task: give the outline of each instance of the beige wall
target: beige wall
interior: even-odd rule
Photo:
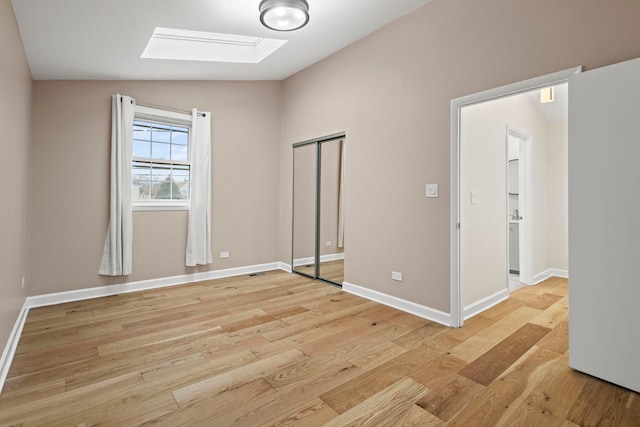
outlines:
[[[179,275],[192,272],[230,268],[276,261],[277,222],[279,193],[279,153],[282,82],[78,81],[36,81],[34,88],[33,155],[33,196],[32,261],[30,294],[34,295],[92,287],[109,284]],[[185,258],[187,212],[134,212],[133,275],[126,277],[107,278],[97,274],[108,221],[109,146],[110,142],[110,96],[115,93],[128,94],[139,101],[185,109],[195,107],[212,113],[212,189],[213,243],[214,263],[208,267],[186,268]],[[220,251],[230,251],[230,259],[219,259]]]
[[[568,270],[568,193],[567,189],[568,171],[568,139],[567,122],[562,123],[546,123],[544,140],[534,137],[533,148],[533,160],[534,164],[533,173],[533,215],[534,219],[533,230],[533,275],[539,275],[549,269]]]
[[[28,277],[28,268],[31,264],[27,262],[28,241],[30,158],[30,119],[32,112],[32,81],[21,39],[10,0],[0,0],[0,126],[3,130],[0,140],[0,180],[3,189],[2,200],[0,204],[0,349],[3,349],[25,300],[29,287],[21,288],[21,277]]]
[[[281,158],[282,166],[281,195],[280,259],[286,260],[290,238],[291,174],[291,142],[342,131],[347,132],[345,281],[448,312],[450,297],[449,274],[449,108],[451,99],[579,65],[590,69],[640,56],[640,26],[635,22],[640,14],[640,1],[622,0],[611,3],[597,0],[518,0],[435,0],[427,5],[285,81]],[[425,199],[425,183],[439,183],[439,199]],[[392,270],[404,272],[404,281],[400,284],[389,279]]]
[[[547,268],[569,270],[568,251],[568,175],[567,171],[568,165],[568,121],[551,125],[549,129],[550,143],[550,155],[548,159],[549,188],[548,192],[549,208],[553,210],[548,217],[547,229],[551,238],[547,245],[548,263]]]

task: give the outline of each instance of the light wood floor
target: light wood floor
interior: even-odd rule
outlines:
[[[141,425],[182,426],[314,426],[318,425],[421,426],[636,426],[640,425],[640,395],[567,368],[567,281],[553,278],[535,287],[525,287],[514,292],[509,300],[472,319],[462,329],[452,329],[342,292],[338,288],[293,274],[272,272],[254,277],[239,277],[34,309],[29,314],[16,355],[0,399],[0,425],[50,426]]]

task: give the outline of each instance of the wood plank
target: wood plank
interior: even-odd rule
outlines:
[[[586,384],[587,380],[585,375],[572,370],[568,366],[568,358],[566,354],[549,365],[548,371],[540,382],[527,397],[516,408],[512,407],[510,416],[506,418],[505,425],[512,425],[519,424],[528,425],[561,426],[565,419],[572,405],[576,400]]]
[[[559,323],[553,328],[549,334],[542,338],[538,344],[539,347],[546,348],[561,354],[568,352],[569,346],[568,320],[564,320]]]
[[[347,383],[360,376],[364,371],[346,362],[335,366],[327,370],[308,377],[304,381],[284,387],[274,394],[258,398],[240,407],[232,407],[229,412],[216,419],[217,425],[231,425],[246,426],[269,425],[303,409],[312,400],[329,390],[333,389],[339,384]]]
[[[154,419],[154,418],[175,412],[178,408],[178,406],[170,393],[162,393],[147,399],[138,399],[129,397],[125,398],[112,398],[102,404],[81,412],[72,414],[55,420],[55,425],[66,426],[96,426],[101,425],[124,426],[138,426]]]
[[[571,408],[566,418],[573,423],[583,426],[640,426],[640,404],[633,403],[637,398],[637,394],[609,383],[590,377],[585,376],[587,382]]]
[[[155,414],[153,419],[141,425],[165,426],[168,427],[198,425],[214,425],[217,420],[231,408],[239,407],[260,397],[265,395],[270,396],[276,392],[262,379],[260,378],[250,382],[222,392],[200,401],[179,408],[175,411],[168,414]]]
[[[425,384],[433,391],[426,396],[418,401],[417,405],[429,413],[444,421],[448,421],[463,408],[483,392],[485,388],[479,384],[467,378],[457,374],[446,375]]]
[[[520,361],[511,371],[489,385],[478,397],[468,404],[449,421],[447,425],[454,426],[490,426],[507,425],[500,422],[505,412],[511,405],[518,404],[520,399],[524,399],[529,393],[527,388],[534,388],[546,373],[544,368],[553,361],[560,357],[557,353],[544,349],[537,349],[530,351],[525,359]]]
[[[411,405],[395,422],[397,426],[409,427],[413,426],[418,427],[440,427],[446,424],[442,420],[421,408],[417,405]]]
[[[23,405],[17,406],[4,402],[0,402],[0,425],[18,425],[27,424],[36,426],[45,425],[55,425],[55,421],[62,416],[81,412],[98,405],[104,401],[104,396],[109,394],[115,389],[128,390],[144,381],[139,373],[132,373],[123,376],[117,377],[83,388],[47,397],[31,402],[27,406]]]
[[[538,316],[530,321],[531,323],[540,325],[549,328],[553,328],[562,322],[568,320],[568,297],[563,297],[544,311]]]
[[[271,372],[282,366],[291,364],[306,357],[303,353],[296,349],[293,349],[286,352],[273,356],[269,358],[250,363],[246,365],[219,375],[202,380],[190,385],[174,390],[173,394],[176,400],[181,407],[189,405],[200,400],[204,400],[208,397],[249,382],[267,375]]]
[[[499,320],[521,307],[525,305],[524,303],[515,298],[510,298],[498,304],[481,313],[480,316],[486,318],[495,320]]]
[[[497,343],[512,334],[526,324],[531,322],[531,320],[537,318],[542,312],[541,310],[532,308],[527,306],[523,306],[516,309],[483,330],[478,332],[478,335],[484,337],[492,339]]]
[[[392,342],[384,342],[373,348],[369,352],[354,357],[348,360],[353,364],[366,371],[371,370],[395,358],[399,355],[408,351],[404,348],[399,346]]]
[[[555,294],[547,293],[543,294],[538,296],[534,298],[527,302],[527,306],[534,308],[540,309],[541,310],[545,310],[563,297]]]
[[[461,370],[460,374],[482,385],[488,386],[495,379],[551,330],[537,325],[529,324],[525,325],[484,354]]]
[[[302,408],[298,409],[293,413],[270,424],[270,425],[279,427],[292,426],[306,425],[310,426],[315,425],[323,425],[338,415],[338,414],[319,398],[317,398],[312,400]]]
[[[397,334],[397,327],[391,326],[372,334],[349,341],[340,347],[329,349],[321,354],[304,359],[297,363],[285,367],[277,371],[266,379],[274,388],[278,389],[297,382],[310,375],[320,373],[330,367],[347,361],[352,358],[361,356],[371,351],[376,345],[376,338],[387,339]]]
[[[414,374],[435,359],[432,355],[419,349],[404,353],[391,361],[371,370],[352,381],[348,382],[320,395],[320,398],[328,404],[338,413],[342,413],[353,407],[404,377]]]
[[[424,346],[429,339],[437,336],[446,331],[449,328],[434,322],[428,322],[428,323],[415,329],[409,333],[403,335],[393,340],[394,343],[408,350],[412,350]]]
[[[406,411],[418,400],[425,396],[430,390],[421,384],[407,377],[404,377],[393,384],[377,393],[324,425],[325,427],[342,426],[368,426],[393,425],[402,415]]]
[[[179,359],[199,352],[207,347],[202,341],[209,340],[213,343],[220,336],[217,330],[213,332],[187,336],[171,341],[167,341],[108,355],[85,361],[81,364],[71,367],[62,367],[55,373],[57,377],[61,375],[65,377],[67,390],[71,390],[104,380],[114,376],[122,375],[134,371],[143,372],[150,367]]]

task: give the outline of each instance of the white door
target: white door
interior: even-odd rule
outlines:
[[[640,58],[572,76],[569,81],[569,262],[571,273],[569,284],[569,349],[571,367],[621,386],[640,392],[640,340],[637,332],[640,327],[640,282],[636,271],[640,260],[640,97]]]

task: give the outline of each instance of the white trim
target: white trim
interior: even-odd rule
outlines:
[[[320,262],[326,262],[338,260],[341,260],[345,258],[344,253],[333,253],[335,254],[320,255]],[[315,263],[315,257],[307,257],[305,258],[299,258],[294,260],[294,266],[306,265]]]
[[[39,307],[108,296],[172,286],[201,281],[209,280],[280,269],[280,263],[272,263],[197,273],[148,280],[90,288],[35,296],[27,298],[29,308]]]
[[[27,316],[29,310],[28,303],[28,298],[27,298],[19,314],[1,357],[0,360],[0,392],[2,392],[3,387],[16,351]]]
[[[551,277],[559,277],[568,279],[569,275],[568,274],[568,270],[550,268],[546,270],[533,276],[532,285],[536,285],[547,279]]]
[[[188,199],[186,204],[161,204],[153,205],[141,203],[139,204],[136,202],[132,202],[132,211],[136,212],[137,211],[188,211],[190,207]]]
[[[460,234],[458,226],[460,219],[460,193],[459,189],[460,157],[460,111],[462,107],[540,88],[567,82],[570,76],[577,74],[582,71],[582,67],[578,66],[554,73],[477,93],[465,96],[451,100],[450,117],[450,231],[450,269],[451,327],[461,327],[464,321],[463,316],[460,271]]]
[[[400,310],[447,326],[451,326],[451,318],[450,314],[425,306],[377,291],[359,286],[345,281],[342,286],[343,291],[359,296],[375,302],[395,308]]]
[[[160,107],[151,107],[137,104],[134,99],[134,117],[142,120],[163,122],[167,124],[172,124],[191,128],[192,120],[192,112],[180,112],[162,108]]]
[[[532,279],[533,259],[533,234],[532,236],[533,225],[533,137],[527,132],[507,124],[507,142],[509,136],[513,136],[519,140],[519,157],[520,161],[519,176],[519,183],[520,193],[518,210],[520,215],[519,226],[519,254],[520,282],[529,285],[533,283]],[[507,229],[509,225],[506,219]],[[507,240],[510,239],[507,232]]]
[[[462,104],[456,100],[452,100],[450,112],[450,132],[451,136],[450,151],[450,306],[451,326],[457,328],[463,325],[461,282],[460,275],[460,209],[459,211],[460,201],[459,172],[460,168],[460,117]]]
[[[281,262],[274,263],[277,265],[277,269],[282,270],[289,273],[292,273],[292,268],[290,264],[282,262]]]
[[[503,289],[491,295],[473,303],[464,308],[463,313],[464,321],[508,299],[509,297],[509,289]]]

